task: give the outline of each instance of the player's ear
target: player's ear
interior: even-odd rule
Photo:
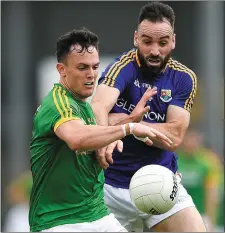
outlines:
[[[65,77],[66,76],[65,65],[62,63],[57,63],[56,67],[61,77]]]
[[[137,47],[138,45],[137,31],[135,31],[134,34],[134,46]]]
[[[176,34],[174,32],[172,40],[172,50],[175,49],[176,41]]]

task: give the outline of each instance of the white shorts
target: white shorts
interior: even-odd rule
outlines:
[[[131,200],[128,189],[117,188],[109,185],[105,183],[104,188],[105,202],[110,210],[124,227],[129,231],[135,231],[139,232],[143,231],[143,226],[147,227],[149,231],[154,225],[155,225],[163,220],[185,208],[195,206],[191,197],[187,192],[185,188],[180,183],[180,190],[179,194],[178,201],[171,210],[163,214],[159,215],[149,215],[138,210],[134,205]]]
[[[102,218],[92,222],[80,223],[72,224],[68,224],[56,226],[55,227],[44,230],[41,232],[127,232],[127,231],[119,222],[114,216],[113,214],[110,214]]]

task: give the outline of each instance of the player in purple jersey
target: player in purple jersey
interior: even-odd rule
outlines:
[[[172,8],[165,4],[157,2],[151,2],[142,7],[139,16],[138,27],[134,34],[134,48],[118,57],[106,68],[99,80],[99,85],[92,100],[92,106],[96,115],[98,124],[105,125],[114,125],[127,123],[136,121],[155,129],[159,130],[172,140],[173,146],[165,146],[158,140],[153,140],[153,146],[148,147],[142,142],[130,136],[123,139],[123,152],[113,151],[115,142],[106,148],[99,149],[99,160],[105,169],[105,183],[104,190],[106,203],[115,216],[128,231],[142,230],[142,226],[134,228],[139,223],[144,223],[148,229],[161,232],[200,231],[206,231],[204,224],[191,198],[182,185],[178,202],[171,210],[164,214],[160,215],[149,215],[142,213],[135,208],[131,201],[128,188],[132,175],[140,168],[146,165],[153,164],[158,164],[166,167],[177,174],[177,156],[174,151],[181,143],[190,121],[190,114],[197,88],[197,82],[195,73],[185,66],[171,58],[171,53],[175,47],[176,37],[174,30],[175,16]],[[146,99],[143,95],[149,87],[157,90],[152,98]],[[142,118],[135,118],[136,112],[142,112],[146,105],[150,107],[150,111],[146,112]],[[111,159],[111,152],[114,153]]]

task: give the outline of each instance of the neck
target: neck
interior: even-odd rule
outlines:
[[[71,89],[68,85],[66,81],[65,81],[61,78],[59,82],[61,84],[71,93],[74,98],[84,102],[86,102],[86,98],[84,98],[80,96]]]

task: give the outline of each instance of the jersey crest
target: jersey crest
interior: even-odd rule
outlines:
[[[165,89],[161,89],[161,93],[160,98],[163,102],[168,102],[172,100],[171,91],[172,90]]]

